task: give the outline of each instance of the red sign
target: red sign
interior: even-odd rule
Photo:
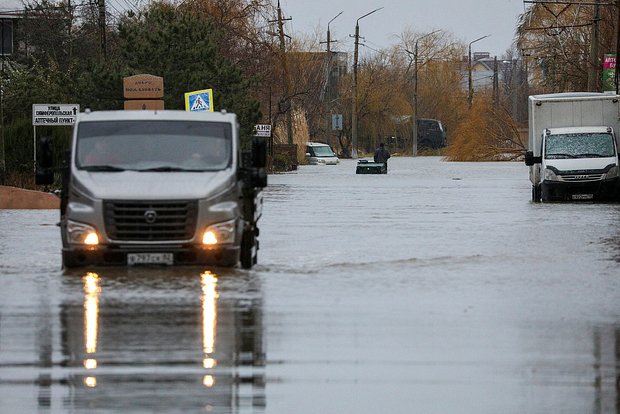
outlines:
[[[615,69],[616,65],[616,57],[615,55],[606,54],[603,58],[603,69]]]

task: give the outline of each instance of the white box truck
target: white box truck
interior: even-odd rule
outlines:
[[[251,150],[242,151],[239,135],[239,125],[235,114],[222,112],[214,113],[159,110],[89,112],[78,114],[74,127],[70,153],[65,161],[61,194],[61,215],[62,259],[64,267],[79,267],[89,265],[135,265],[142,264],[235,266],[239,263],[245,268],[251,268],[256,262],[258,228],[257,223],[262,211],[262,189],[266,184],[266,143],[256,138]],[[52,151],[48,141],[43,140],[36,179],[38,184],[52,184],[53,178]]]
[[[620,173],[618,159],[618,140],[617,135],[620,128],[620,96],[614,94],[592,93],[560,93],[530,96],[528,105],[529,117],[529,131],[528,150],[525,154],[525,162],[529,167],[529,175],[532,186],[532,201],[593,200],[609,200],[617,197]]]

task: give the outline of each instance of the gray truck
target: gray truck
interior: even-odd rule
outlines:
[[[51,184],[54,180],[54,171],[62,170],[61,211],[62,263],[66,268],[90,265],[207,265],[250,268],[257,262],[258,238],[259,230],[257,224],[262,212],[262,190],[267,184],[265,142],[255,138],[250,150],[243,151],[240,144],[239,125],[235,114],[223,112],[215,113],[175,111],[86,111],[78,115],[73,130],[71,148],[61,168],[54,168],[50,140],[42,139],[36,177],[37,184]]]

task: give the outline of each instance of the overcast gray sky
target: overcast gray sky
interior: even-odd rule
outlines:
[[[378,8],[384,8],[360,20],[360,32],[369,48],[360,47],[360,54],[373,53],[372,49],[384,48],[399,42],[397,37],[408,27],[414,31],[426,33],[439,29],[445,29],[466,44],[482,36],[490,34],[490,37],[475,43],[472,47],[472,51],[487,51],[499,57],[510,47],[514,37],[518,16],[524,12],[524,0],[280,0],[285,17],[293,17],[286,25],[286,32],[313,34],[319,27],[326,32],[328,22],[340,12],[344,13],[330,24],[332,38],[339,41],[331,46],[333,50],[352,52],[354,47],[353,39],[349,35],[354,35],[356,19]],[[10,8],[21,4],[21,0],[0,0],[0,10]],[[122,0],[108,0],[112,4],[122,4]],[[324,32],[322,40],[327,36]]]
[[[330,24],[331,37],[339,41],[331,49],[345,52],[354,50],[353,39],[348,36],[354,34],[357,19],[377,8],[384,8],[359,21],[360,32],[369,47],[379,49],[398,43],[397,36],[408,27],[417,32],[429,32],[439,29],[447,30],[466,44],[480,37],[490,34],[491,36],[472,45],[472,51],[487,51],[499,57],[509,48],[514,38],[518,16],[524,12],[524,0],[338,0],[280,0],[285,17],[292,17],[292,21],[287,23],[286,30],[299,34],[304,33],[313,34],[319,26],[326,32],[328,22],[340,12],[345,12]]]

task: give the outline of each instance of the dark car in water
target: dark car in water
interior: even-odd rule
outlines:
[[[417,119],[417,131],[418,149],[437,149],[445,147],[447,145],[446,132],[440,120],[435,119]]]

